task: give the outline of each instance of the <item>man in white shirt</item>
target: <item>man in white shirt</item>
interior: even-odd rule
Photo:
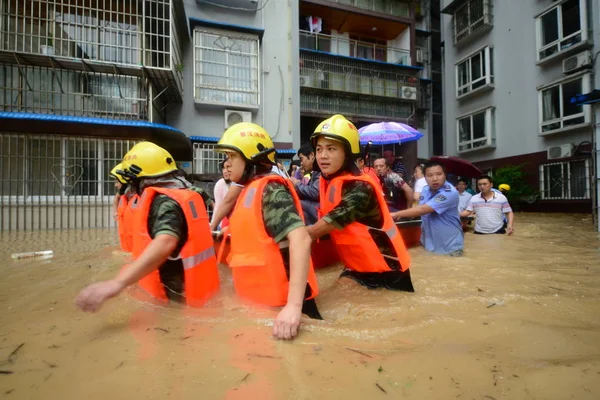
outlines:
[[[423,168],[423,164],[417,164],[414,168],[413,172],[414,186],[413,190],[414,200],[417,204],[420,201],[420,197],[424,187],[428,185],[427,184],[424,174]]]
[[[466,209],[469,202],[472,197],[471,193],[466,192],[467,184],[466,180],[462,179],[459,179],[457,183],[456,188],[458,191],[460,198],[459,196],[459,201],[458,212],[462,212]]]
[[[477,179],[477,186],[480,192],[472,197],[466,208],[460,215],[463,216],[468,216],[474,213],[477,215],[474,234],[502,234],[506,233],[511,236],[514,232],[513,225],[514,215],[506,197],[502,194],[492,190],[493,184],[492,178],[484,174]],[[507,217],[507,223],[505,227],[503,218],[505,213]]]

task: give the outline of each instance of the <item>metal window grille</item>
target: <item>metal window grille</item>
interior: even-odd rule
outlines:
[[[240,36],[195,29],[194,34],[195,100],[201,102],[259,106],[259,41],[257,36]]]
[[[219,174],[220,172],[219,164],[225,159],[224,153],[214,152],[215,144],[209,143],[193,143],[193,153],[194,157],[193,162],[193,174]]]
[[[554,199],[566,200],[577,199],[591,199],[590,184],[590,164],[589,160],[576,160],[566,162],[552,163],[540,165],[539,170],[541,199],[551,200]]]
[[[29,135],[2,133],[0,139],[0,231],[98,227],[114,227],[111,207],[116,190],[114,178],[109,176],[110,170],[121,161],[123,156],[136,142],[128,140],[53,136],[49,135]]]
[[[460,42],[483,28],[492,26],[493,22],[492,5],[492,0],[465,0],[462,4],[457,7],[453,15],[453,29],[454,45]]]
[[[410,55],[410,50],[397,48],[383,44],[373,43],[336,36],[319,33],[314,33],[301,30],[299,34],[300,48],[304,49],[322,51],[334,54],[358,58],[406,65],[410,65],[411,60]]]
[[[409,17],[410,15],[409,5],[405,1],[391,0],[328,0],[330,1],[342,4],[353,6],[361,9],[383,13],[401,17]]]
[[[147,90],[141,78],[120,75],[106,74],[29,66],[19,67],[0,63],[0,107],[3,111],[49,113],[55,114],[100,117],[133,120],[148,120],[148,105]]]
[[[2,10],[1,49],[34,54],[77,58],[138,66],[143,61],[146,66],[164,68],[171,68],[171,7],[170,0],[147,0],[142,2],[135,0],[88,0],[84,2],[75,0],[2,0]]]
[[[370,118],[381,117],[408,120],[414,116],[415,112],[413,104],[390,101],[383,101],[374,99],[342,97],[303,92],[300,97],[301,103],[301,110],[303,114],[324,115],[329,115],[333,113],[340,113],[349,116]]]
[[[353,93],[357,94],[378,96],[409,100],[416,100],[416,92],[411,99],[411,93],[403,89],[419,86],[418,77],[406,74],[396,66],[377,65],[373,63],[308,52],[300,52],[300,87],[323,89],[334,91]]]

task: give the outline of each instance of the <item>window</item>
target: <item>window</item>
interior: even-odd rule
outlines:
[[[574,161],[546,164],[540,166],[540,190],[542,199],[590,199],[590,189],[589,160],[578,160]]]
[[[490,0],[467,0],[464,3],[457,7],[453,14],[454,22],[454,43],[457,43],[482,27],[491,25],[491,9]]]
[[[27,135],[3,134],[0,138],[0,197],[19,198],[56,199],[73,197],[86,198],[100,198],[104,196],[113,196],[115,192],[114,179],[109,176],[110,170],[121,160],[123,156],[136,142],[125,140],[67,137],[44,135],[37,136]]]
[[[567,0],[536,18],[537,30],[537,48],[538,52],[537,57],[538,61],[545,59],[569,48],[577,44],[587,40],[586,0]]]
[[[227,105],[248,106],[255,108],[259,106],[259,42],[258,37],[243,36],[230,33],[222,33],[194,30],[194,44],[195,48],[194,59],[195,65],[194,69],[195,79],[195,100],[199,102],[214,103]]]
[[[459,62],[456,66],[457,99],[477,89],[494,83],[493,66],[493,48],[487,47],[470,56],[466,60]]]
[[[463,152],[479,148],[487,148],[495,146],[494,123],[494,108],[488,108],[457,119],[458,152]]]
[[[590,119],[588,112],[581,106],[577,106],[570,103],[570,99],[575,95],[590,92],[589,75],[584,75],[577,78],[566,81],[544,88],[539,91],[539,100],[541,112],[540,131],[542,134],[583,124],[589,123]]]

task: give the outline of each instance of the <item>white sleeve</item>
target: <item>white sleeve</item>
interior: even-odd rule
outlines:
[[[414,192],[416,192],[421,193],[423,189],[427,184],[426,185],[426,180],[422,178],[419,178],[415,183]]]

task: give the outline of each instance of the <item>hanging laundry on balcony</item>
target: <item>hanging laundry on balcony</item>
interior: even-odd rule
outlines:
[[[307,19],[309,30],[312,33],[320,33],[322,30],[322,19],[321,17],[317,17],[309,16]]]

